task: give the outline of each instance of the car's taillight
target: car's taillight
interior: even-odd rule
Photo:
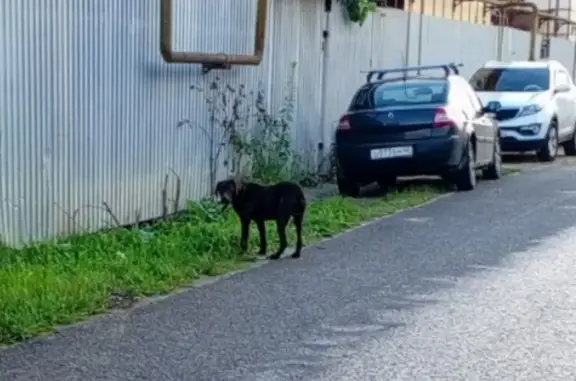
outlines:
[[[450,127],[455,125],[455,123],[448,115],[447,111],[443,108],[438,108],[436,111],[433,124],[435,128],[437,128]]]
[[[340,119],[339,123],[337,127],[338,130],[349,130],[351,129],[349,117],[348,115],[343,115]]]

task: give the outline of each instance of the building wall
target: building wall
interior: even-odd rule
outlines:
[[[449,19],[460,20],[475,24],[489,24],[489,13],[484,14],[484,5],[482,2],[474,1],[467,1],[461,2],[453,0],[415,0],[412,4],[408,3],[406,6],[406,10],[410,9],[416,13],[423,13],[428,16],[434,16]]]
[[[576,21],[576,0],[532,0],[540,9],[549,13],[565,18]],[[569,35],[573,38],[576,34],[576,29],[570,25],[562,25],[558,31],[558,35],[565,36]],[[543,33],[553,33],[554,29],[554,22],[548,22],[543,24],[540,30]]]
[[[321,70],[326,52],[322,40],[325,18],[322,1],[313,0],[270,0],[265,59],[259,67],[240,67],[203,74],[199,66],[166,64],[159,54],[159,2],[155,0],[4,0],[0,12],[0,50],[4,53],[0,65],[0,233],[7,243],[14,244],[109,226],[114,222],[103,206],[105,202],[123,224],[158,217],[162,212],[162,190],[167,174],[169,199],[175,194],[175,173],[182,178],[181,200],[197,199],[211,194],[208,158],[212,146],[199,126],[209,127],[209,109],[202,95],[190,90],[191,84],[206,88],[217,77],[234,88],[244,85],[248,92],[264,89],[269,110],[278,110],[285,95],[288,77],[295,76],[296,92],[293,138],[299,151],[313,163],[316,156],[318,142],[330,144],[334,126],[369,68],[421,63],[464,62],[464,74],[470,75],[479,64],[496,57],[497,31],[494,27],[423,15],[418,17],[399,10],[382,9],[361,26],[349,23],[337,7],[331,15],[331,36],[325,73]],[[208,2],[174,0],[174,48],[178,50],[249,53],[253,47],[256,0],[212,0]],[[528,50],[528,35],[524,31],[506,30],[504,34],[503,59],[526,59]],[[566,41],[553,40],[552,57],[558,57],[571,68],[573,47]],[[196,128],[176,128],[183,119],[191,120]],[[327,94],[322,98],[322,77],[327,78]],[[326,124],[320,124],[323,105],[326,110]],[[226,176],[227,168],[220,164],[219,177]]]

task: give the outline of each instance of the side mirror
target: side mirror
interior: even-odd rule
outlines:
[[[482,108],[482,112],[486,114],[496,114],[502,107],[501,103],[497,101],[490,101],[489,103]]]
[[[566,84],[558,84],[554,89],[554,93],[562,93],[570,91],[570,86]]]

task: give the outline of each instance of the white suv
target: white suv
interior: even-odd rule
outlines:
[[[576,88],[569,73],[563,65],[554,60],[539,61],[488,62],[472,76],[470,83],[487,110],[492,111],[499,122],[501,134],[501,151],[536,151],[540,161],[553,161],[557,155],[558,145],[562,144],[567,155],[576,155]]]

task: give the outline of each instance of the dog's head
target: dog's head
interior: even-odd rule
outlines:
[[[215,191],[216,196],[220,197],[220,202],[225,205],[232,204],[235,197],[241,190],[243,186],[242,182],[234,179],[227,179],[229,180],[224,180],[217,183]]]

